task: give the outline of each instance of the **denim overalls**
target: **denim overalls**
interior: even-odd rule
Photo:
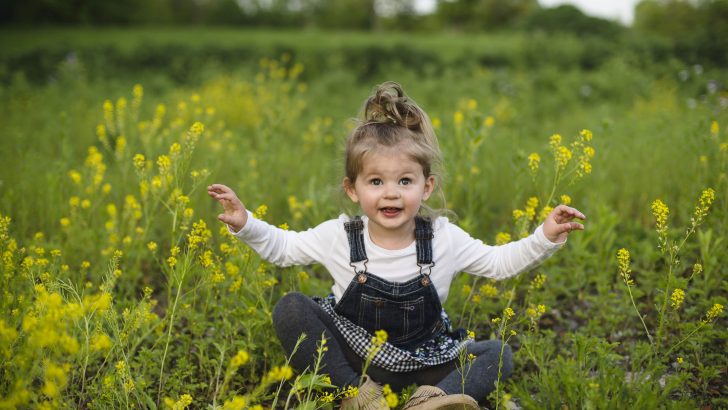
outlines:
[[[355,275],[342,297],[334,307],[335,312],[371,333],[383,329],[388,333],[388,342],[397,347],[412,351],[444,329],[441,316],[442,308],[439,297],[429,276],[434,265],[432,251],[433,228],[430,221],[420,217],[416,217],[415,237],[416,241],[417,263],[420,269],[420,276],[407,281],[398,283],[388,281],[368,272],[366,264],[368,260],[364,246],[363,228],[364,224],[360,217],[355,217],[352,221],[344,223],[350,247],[350,264],[354,270]]]

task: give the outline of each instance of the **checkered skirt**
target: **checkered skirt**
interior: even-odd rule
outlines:
[[[376,354],[371,363],[376,366],[392,372],[410,372],[445,363],[456,359],[465,346],[472,341],[460,332],[440,332],[413,351],[402,349],[386,342],[380,351]],[[366,359],[371,348],[371,340],[373,336],[366,330],[335,312],[334,307],[336,302],[333,294],[324,298],[318,297],[313,298],[332,318],[338,330],[343,336],[349,345],[362,359]],[[442,319],[446,329],[451,329],[451,322],[443,309]]]

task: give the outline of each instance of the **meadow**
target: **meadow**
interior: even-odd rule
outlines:
[[[728,73],[724,68],[683,62],[633,45],[619,50],[589,39],[516,35],[406,35],[177,29],[152,30],[48,29],[29,31],[2,29],[0,39],[0,255],[0,408],[160,408],[185,409],[334,408],[345,392],[331,385],[323,368],[293,372],[271,326],[271,312],[280,296],[292,291],[325,296],[331,285],[327,272],[317,266],[282,268],[267,264],[217,222],[218,205],[205,194],[205,186],[216,181],[233,187],[256,216],[286,229],[302,230],[340,214],[356,212],[341,191],[343,142],[364,99],[378,82],[396,80],[431,116],[445,156],[444,203],[456,223],[488,244],[504,244],[532,232],[552,206],[567,202],[587,214],[586,230],[570,235],[567,246],[541,266],[510,280],[495,282],[463,274],[456,278],[445,306],[455,324],[473,332],[476,339],[498,338],[514,347],[515,374],[500,384],[487,407],[535,409],[728,408],[728,330],[724,307],[728,301]],[[401,406],[410,390],[389,397],[392,408]]]

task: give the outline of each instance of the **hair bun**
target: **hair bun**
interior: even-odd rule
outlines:
[[[390,81],[382,84],[377,87],[374,95],[370,96],[366,103],[364,111],[365,122],[386,123],[390,123],[405,127],[412,130],[420,130],[423,119],[423,115],[417,105],[411,102],[403,90],[400,84]]]

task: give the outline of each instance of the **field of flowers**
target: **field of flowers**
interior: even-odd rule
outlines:
[[[291,369],[271,325],[271,311],[279,297],[293,290],[312,295],[327,295],[331,280],[320,266],[279,268],[264,262],[216,221],[217,204],[206,196],[205,187],[213,181],[231,185],[257,216],[286,229],[301,230],[344,212],[356,212],[340,190],[342,144],[362,101],[379,81],[396,80],[430,114],[445,155],[444,202],[465,230],[491,244],[502,244],[529,234],[556,203],[570,203],[587,214],[586,230],[572,234],[566,247],[537,269],[501,283],[460,274],[445,305],[454,322],[479,338],[501,338],[514,348],[515,371],[490,399],[489,407],[535,409],[728,408],[728,329],[724,307],[728,301],[728,77],[723,71],[674,62],[668,67],[647,67],[619,55],[595,70],[564,70],[548,64],[530,69],[470,67],[426,75],[402,65],[362,81],[342,62],[337,69],[314,75],[291,54],[273,54],[245,67],[217,67],[193,82],[176,83],[161,72],[110,78],[88,75],[81,61],[66,57],[48,81],[36,84],[20,73],[0,72],[7,81],[0,85],[0,256],[0,408],[204,408],[208,409],[331,408],[349,391],[338,390],[319,367],[299,374]],[[391,407],[401,406],[409,390],[387,396]]]

